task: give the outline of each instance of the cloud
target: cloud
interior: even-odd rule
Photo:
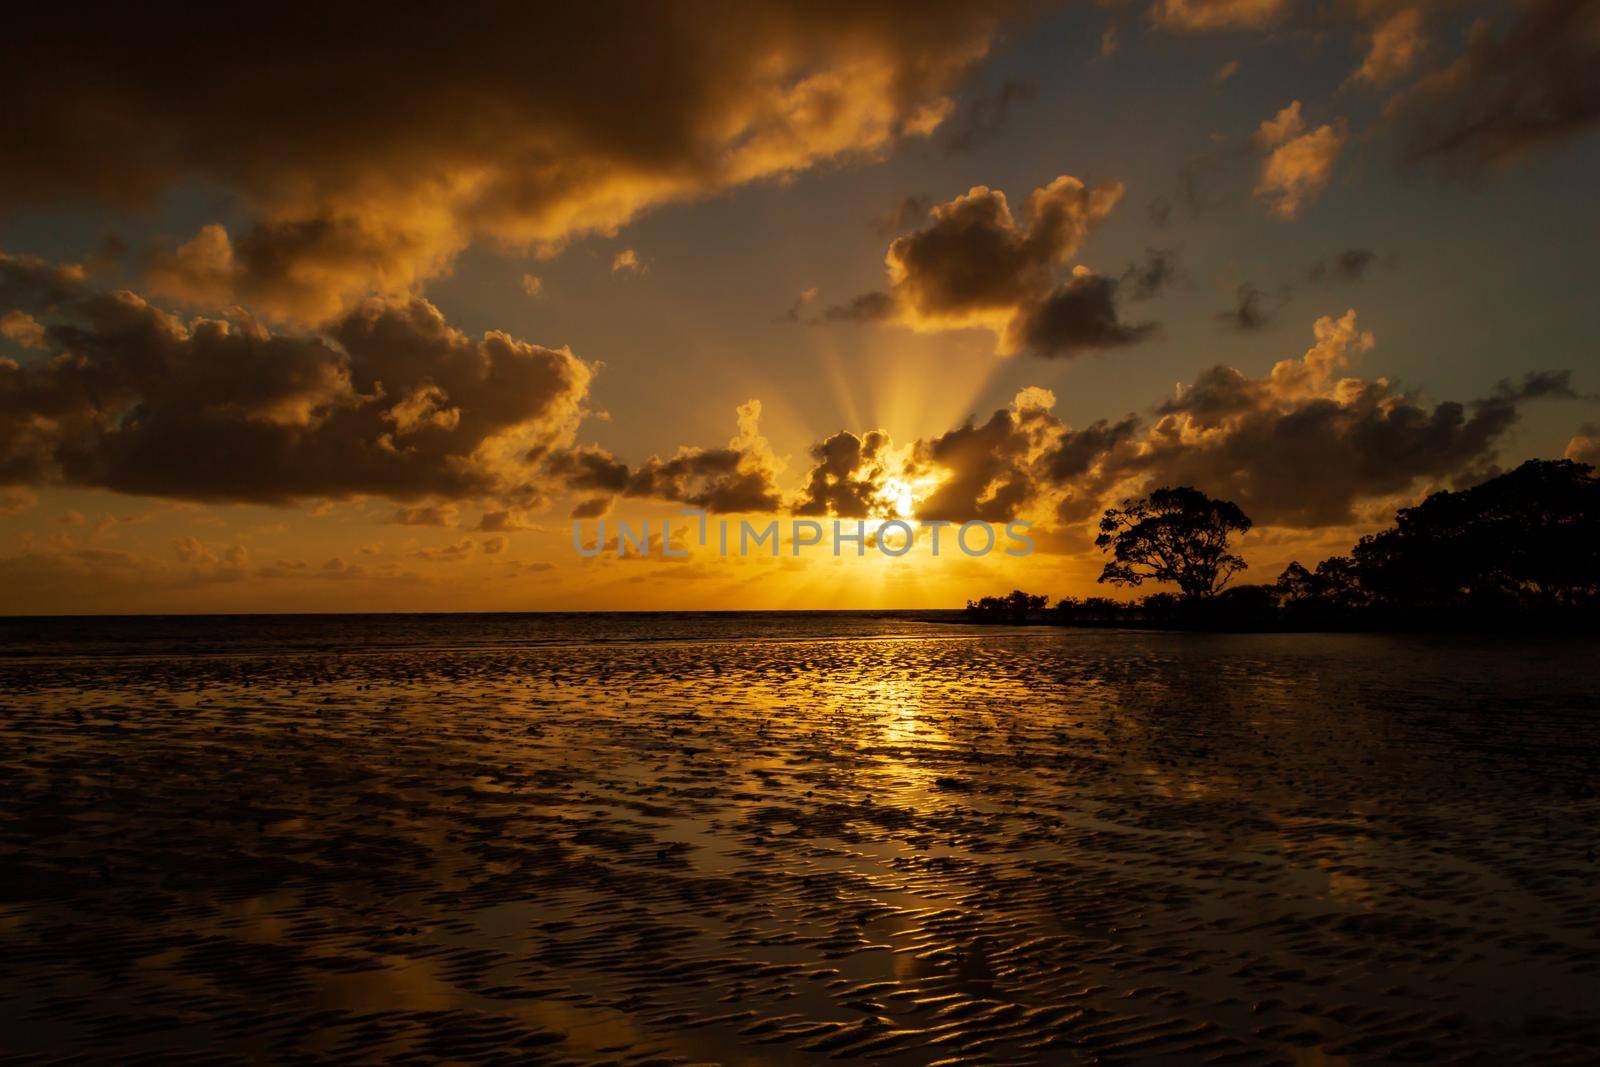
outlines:
[[[388,521],[394,525],[452,527],[458,524],[459,509],[454,503],[444,502],[398,508]]]
[[[1251,378],[1223,365],[1204,372],[1174,399],[1162,405],[1129,470],[1139,470],[1152,484],[1187,484],[1235,501],[1261,524],[1317,527],[1353,521],[1357,501],[1406,492],[1418,481],[1459,478],[1490,463],[1505,432],[1518,420],[1520,405],[1527,400],[1570,392],[1563,374],[1534,375],[1515,386],[1505,383],[1491,395],[1471,403],[1443,402],[1428,407],[1383,379],[1344,378],[1339,373],[1374,343],[1370,334],[1358,330],[1353,310],[1340,318],[1323,317],[1315,325],[1316,344],[1299,359],[1279,361],[1263,378]]]
[[[586,446],[554,450],[543,458],[543,470],[571,490],[598,495],[579,504],[573,517],[591,517],[603,513],[612,495],[679,502],[722,513],[775,511],[781,502],[775,479],[781,466],[759,430],[761,403],[753,399],[738,408],[739,433],[723,448],[682,447],[668,460],[653,456],[634,468],[600,447]]]
[[[929,226],[894,240],[885,258],[892,288],[910,325],[931,328],[987,324],[1001,329],[1020,303],[1050,288],[1052,270],[1076,252],[1092,226],[1104,219],[1123,196],[1120,183],[1091,187],[1065,174],[1029,195],[1027,228],[1017,225],[1004,193],[981,185],[933,210]]]
[[[587,519],[604,517],[610,510],[613,502],[613,497],[597,497],[581,501],[572,508],[570,517],[574,519]]]
[[[1147,248],[1143,263],[1130,265],[1122,276],[1121,281],[1128,289],[1129,298],[1136,300],[1151,299],[1178,282],[1183,276],[1178,249],[1163,249]]]
[[[0,361],[0,484],[64,484],[183,499],[286,503],[305,498],[374,494],[405,500],[427,497],[454,499],[526,491],[525,452],[567,444],[583,414],[593,368],[564,349],[549,349],[493,330],[473,339],[448,324],[436,308],[422,299],[364,302],[318,332],[275,332],[245,314],[184,321],[129,291],[100,292],[69,272],[20,257],[0,257],[0,293],[44,325],[43,354],[26,362]]]
[[[1214,72],[1212,80],[1217,84],[1225,83],[1238,73],[1241,65],[1239,60],[1229,60],[1224,63]]]
[[[822,314],[822,320],[841,322],[882,322],[890,319],[896,314],[896,304],[893,295],[882,291],[874,291],[858,295],[845,304],[829,306]]]
[[[1581,426],[1578,433],[1571,438],[1564,451],[1564,458],[1589,465],[1600,466],[1600,426],[1589,424]]]
[[[625,273],[637,275],[645,273],[648,268],[639,258],[635,250],[631,248],[625,248],[615,254],[610,268],[613,273]]]
[[[185,536],[173,540],[174,548],[180,561],[195,564],[213,563],[217,562],[217,556],[203,545],[198,539],[192,536]]]
[[[212,306],[247,302],[263,313],[319,321],[347,311],[368,295],[406,297],[476,239],[547,252],[585,233],[609,234],[651,207],[800,172],[824,162],[880,156],[902,139],[929,135],[953,111],[952,94],[988,48],[1009,5],[908,6],[875,2],[836,6],[823,17],[785,2],[753,2],[717,10],[716,17],[678,5],[525,7],[484,19],[444,11],[403,19],[365,4],[324,12],[311,23],[286,11],[257,13],[249,48],[220,48],[203,22],[160,25],[132,7],[103,12],[93,19],[40,16],[17,28],[30,44],[0,70],[0,95],[30,102],[0,147],[0,205],[101,201],[118,207],[147,205],[174,188],[197,184],[230,192],[248,217],[235,233],[210,228],[154,266],[164,293]]]
[[[45,334],[44,326],[25,311],[11,310],[0,316],[0,336],[26,349],[43,349]]]
[[[1151,335],[1157,328],[1154,323],[1130,324],[1120,321],[1115,300],[1120,283],[1115,279],[1097,275],[1080,267],[1070,280],[1039,301],[1028,305],[1007,324],[1002,346],[1008,351],[1026,352],[1045,357],[1064,357],[1090,351],[1100,351],[1131,345]]]
[[[818,462],[795,509],[798,514],[829,514],[845,518],[907,513],[922,521],[1006,521],[1027,516],[1047,496],[1055,508],[1067,508],[1069,501],[1085,518],[1105,494],[1106,487],[1125,476],[1106,460],[1126,446],[1139,430],[1139,421],[1131,416],[1117,422],[1101,420],[1079,431],[1068,427],[1052,413],[1057,398],[1048,389],[1032,386],[1020,390],[1008,406],[998,409],[982,422],[971,419],[943,434],[896,449],[882,430],[859,436],[840,431],[812,450]]]
[[[486,510],[482,515],[476,529],[483,532],[515,532],[536,529],[535,525],[528,523],[519,511],[514,509]]]
[[[1352,377],[1346,371],[1376,343],[1350,312],[1314,323],[1315,343],[1300,357],[1280,361],[1258,378],[1226,366],[1215,366],[1154,408],[1149,419],[1132,414],[1073,428],[1054,415],[1055,396],[1035,386],[1020,391],[1009,406],[896,452],[884,433],[833,435],[812,451],[817,463],[797,508],[808,514],[884,514],[902,484],[917,487],[916,517],[923,519],[1004,521],[1026,517],[1047,525],[1044,535],[1065,543],[1074,539],[1061,526],[1085,522],[1118,499],[1158,485],[1190,485],[1239,503],[1259,525],[1316,528],[1358,523],[1365,512],[1426,487],[1478,480],[1494,466],[1500,444],[1529,401],[1575,395],[1566,372],[1544,372],[1501,384],[1480,400],[1427,404],[1385,379]]]
[[[1215,313],[1214,318],[1225,326],[1241,332],[1253,332],[1264,328],[1271,323],[1277,312],[1288,302],[1290,295],[1287,287],[1281,289],[1276,297],[1271,297],[1252,283],[1242,283],[1236,290],[1236,307]]]
[[[1499,33],[1486,21],[1475,25],[1463,54],[1427,72],[1387,108],[1388,116],[1402,125],[1403,159],[1410,164],[1434,164],[1450,171],[1470,173],[1511,163],[1532,153],[1568,141],[1600,122],[1600,5],[1592,0],[1532,0],[1511,6],[1514,16]]]
[[[1241,332],[1251,332],[1263,329],[1270,325],[1293,298],[1299,279],[1295,284],[1281,282],[1270,293],[1249,282],[1237,286],[1235,307],[1216,312],[1213,318],[1225,326]],[[1361,280],[1378,256],[1368,249],[1345,249],[1326,260],[1319,260],[1305,270],[1303,281],[1312,285],[1328,282],[1353,283]]]
[[[946,150],[952,152],[966,152],[980,146],[998,134],[1008,122],[1013,108],[1033,101],[1037,95],[1037,85],[1030,81],[1006,79],[994,91],[982,91],[971,94],[955,114],[955,118],[945,124],[941,132],[941,140]]]
[[[1285,13],[1289,5],[1287,0],[1158,0],[1149,10],[1150,22],[1163,29],[1181,31],[1209,31],[1231,29],[1261,29],[1273,23]]]
[[[486,554],[501,554],[509,544],[509,539],[503,535],[491,536],[480,541],[481,550]]]
[[[1048,390],[1032,388],[1021,391],[1008,408],[1000,409],[980,425],[970,421],[936,438],[917,442],[913,452],[917,465],[939,471],[944,477],[935,490],[916,506],[918,519],[965,521],[976,519],[1005,522],[1018,517],[1037,494],[1038,482],[1033,470],[1062,426],[1050,411],[1056,399]]]
[[[538,297],[543,291],[543,280],[537,275],[530,273],[524,273],[521,278],[520,285],[523,292],[530,297]]]
[[[1419,5],[1401,7],[1384,17],[1372,30],[1368,39],[1368,50],[1362,64],[1352,75],[1352,79],[1377,87],[1385,87],[1410,71],[1426,47],[1423,8]]]
[[[1329,261],[1319,261],[1307,271],[1307,280],[1314,283],[1329,280],[1347,282],[1355,282],[1362,279],[1371,265],[1377,260],[1377,254],[1369,249],[1352,248],[1340,252]]]
[[[967,193],[930,208],[927,224],[892,241],[886,256],[889,289],[861,294],[847,304],[831,306],[823,314],[824,321],[893,322],[922,332],[981,326],[995,333],[1000,353],[1024,351],[1048,357],[1126,345],[1152,332],[1149,325],[1130,326],[1120,323],[1114,302],[1118,281],[1094,275],[1081,265],[1059,284],[1056,278],[1090,232],[1121,201],[1123,186],[1113,183],[1090,187],[1076,178],[1064,175],[1031,193],[1027,201],[1028,223],[1018,224],[1005,192],[975,185]]]
[[[775,321],[783,323],[799,323],[802,319],[803,314],[815,301],[819,293],[818,287],[810,287],[800,292],[787,311]]]
[[[471,538],[463,538],[456,542],[443,546],[421,549],[411,553],[411,557],[427,562],[440,563],[460,562],[469,558],[474,554],[475,546]]]
[[[24,513],[36,506],[38,499],[37,495],[29,490],[18,487],[5,487],[0,489],[0,517],[15,517]]]
[[[812,447],[811,454],[815,463],[808,475],[806,485],[793,509],[799,515],[834,515],[843,517],[860,518],[887,510],[886,483],[888,477],[889,437],[883,430],[873,430],[861,435],[842,430]]]
[[[1262,121],[1254,137],[1255,142],[1261,149],[1268,149],[1280,145],[1303,132],[1305,127],[1300,101],[1296,100],[1281,110],[1273,118]]]
[[[892,237],[914,226],[924,220],[933,205],[932,199],[924,195],[914,194],[902,198],[888,211],[873,220],[873,229],[880,237]]]
[[[1300,102],[1296,101],[1259,126],[1255,141],[1266,153],[1253,195],[1268,203],[1271,215],[1287,220],[1296,218],[1306,204],[1319,195],[1331,179],[1334,166],[1348,138],[1343,123],[1323,125],[1309,132],[1302,132],[1305,125],[1300,113]]]

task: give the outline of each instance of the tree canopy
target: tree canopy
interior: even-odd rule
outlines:
[[[1235,503],[1209,497],[1194,488],[1184,486],[1155,489],[1148,496],[1124,501],[1122,507],[1106,510],[1095,545],[1112,554],[1098,581],[1135,587],[1147,580],[1175,583],[1186,600],[1209,599],[1221,591],[1233,576],[1247,567],[1242,557],[1229,551],[1229,536],[1250,530],[1252,522]]]
[[[1476,486],[1432,494],[1419,505],[1399,511],[1393,528],[1362,538],[1350,554],[1360,587],[1374,600],[1403,608],[1426,611],[1471,608],[1495,611],[1559,611],[1591,605],[1600,597],[1600,484],[1591,467],[1570,461],[1534,461]]]
[[[1099,580],[1134,587],[1148,580],[1176,584],[1182,595],[1161,592],[1125,604],[1098,598],[1062,600],[1046,613],[1043,598],[1018,592],[969,604],[969,615],[980,621],[1039,621],[1070,625],[1132,625],[1251,629],[1461,629],[1600,629],[1600,480],[1593,467],[1567,460],[1530,460],[1513,470],[1466,489],[1435,492],[1417,505],[1399,510],[1391,528],[1361,538],[1348,555],[1332,556],[1310,568],[1292,561],[1273,585],[1228,585],[1246,564],[1228,548],[1230,535],[1248,530],[1252,524],[1237,506],[1186,487],[1164,488],[1105,512],[1096,544],[1111,555]]]

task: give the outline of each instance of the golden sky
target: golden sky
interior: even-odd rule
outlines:
[[[1430,490],[1473,483],[1527,456],[1596,458],[1596,321],[1581,293],[1594,281],[1600,1],[1105,0],[1054,4],[592,4],[566,10],[268,12],[225,39],[213,25],[167,26],[132,9],[86,19],[43,11],[9,34],[0,88],[12,102],[0,148],[0,583],[6,612],[942,607],[1019,586],[1056,596],[1100,593],[1093,524],[1105,506],[1156,485],[1187,484],[1238,502],[1257,524],[1242,542],[1252,581],[1339,551]],[[899,557],[788,550],[791,521],[1031,521],[1037,551],[1024,558],[915,550]],[[578,554],[602,522],[690,524],[685,507],[786,530],[780,557],[729,558],[693,542],[683,560]]]

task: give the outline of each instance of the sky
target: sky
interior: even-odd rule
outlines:
[[[12,103],[0,143],[0,614],[950,607],[1016,586],[1055,597],[1104,595],[1094,528],[1103,509],[1160,485],[1189,485],[1238,503],[1255,522],[1240,544],[1254,582],[1343,551],[1429,492],[1473,484],[1531,457],[1600,462],[1594,239],[1600,232],[1600,0],[1104,0],[1053,4],[586,4],[579,10],[466,6],[401,18],[390,8],[271,13],[238,27],[160,21],[141,8],[96,17],[39,10],[7,37],[0,89]],[[932,552],[933,522],[1030,522],[1031,554]],[[777,520],[779,553],[721,554],[715,529]],[[900,557],[827,535],[905,521],[917,539]],[[654,531],[652,552],[615,551],[617,524]],[[819,523],[822,545],[794,547],[795,522]],[[662,521],[684,556],[661,554]]]

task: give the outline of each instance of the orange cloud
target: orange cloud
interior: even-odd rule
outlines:
[[[1259,29],[1271,24],[1288,10],[1288,0],[1160,0],[1148,10],[1152,23],[1164,29],[1184,31],[1208,31],[1228,29]]]
[[[1337,125],[1325,124],[1307,133],[1298,100],[1258,127],[1254,142],[1267,151],[1254,193],[1257,198],[1267,201],[1270,213],[1281,219],[1295,219],[1304,207],[1322,191],[1331,180],[1334,166],[1349,136],[1342,122]]]
[[[548,252],[585,233],[610,234],[647,209],[844,159],[879,157],[901,139],[929,135],[952,113],[951,91],[986,52],[1009,3],[919,6],[866,2],[819,10],[754,0],[715,11],[673,4],[510,8],[487,20],[446,11],[399,19],[358,6],[324,11],[311,23],[285,10],[252,17],[250,48],[219,49],[203,22],[158,25],[135,7],[29,28],[29,46],[0,71],[0,94],[30,102],[0,146],[0,206],[76,200],[143,203],[182,183],[200,182],[232,192],[248,213],[248,222],[231,231],[216,223],[152,259],[149,284],[157,294],[207,308],[244,302],[270,318],[317,322],[349,310],[368,295],[402,299],[439,274],[474,240]],[[135,57],[107,71],[104,56]]]

